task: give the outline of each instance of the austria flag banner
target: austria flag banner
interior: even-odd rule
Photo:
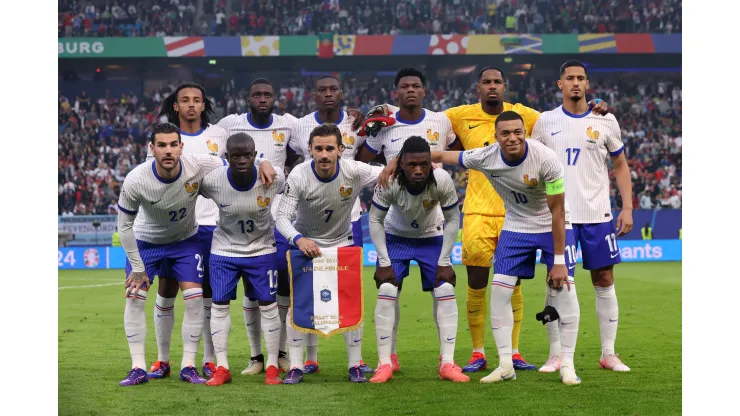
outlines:
[[[290,250],[287,254],[289,266],[291,293],[291,326],[299,332],[319,334],[327,338],[333,335],[357,329],[362,324],[364,311],[362,277],[362,247],[341,247],[339,248],[321,248],[322,256],[315,258],[306,257],[300,250]]]

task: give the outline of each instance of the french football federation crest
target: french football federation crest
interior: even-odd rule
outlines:
[[[277,130],[273,130],[272,137],[275,142],[276,147],[277,146],[283,146],[283,142],[285,141],[285,134],[283,133],[278,133]]]
[[[195,181],[192,185],[188,182],[186,182],[184,186],[186,190],[189,194],[193,194],[194,193],[198,190],[199,184],[196,182]]]
[[[354,145],[355,141],[355,137],[353,136],[349,136],[345,131],[342,136],[342,141],[345,146],[349,146]]]
[[[218,153],[219,147],[217,143],[213,143],[210,139],[208,139],[206,145],[207,143],[207,147],[210,151],[210,154],[214,156],[218,156]]]
[[[438,201],[433,199],[424,199],[423,202],[423,206],[425,210],[428,210],[432,208],[436,205]]]
[[[538,180],[534,178],[530,178],[528,174],[524,174],[523,179],[524,184],[529,188],[533,188],[537,187],[538,183]]]
[[[261,208],[265,208],[270,205],[271,199],[272,198],[267,197],[263,199],[264,198],[260,195],[257,200],[258,206]]]
[[[322,289],[320,293],[320,300],[323,302],[330,302],[331,300],[331,291],[328,289]]]
[[[586,132],[588,137],[587,142],[592,143],[597,143],[598,139],[599,139],[600,135],[599,131],[595,130],[594,130],[589,125]]]
[[[339,190],[340,196],[341,196],[343,201],[349,199],[352,195],[353,190],[352,187],[346,187],[346,189],[343,185]]]
[[[434,146],[438,144],[439,138],[439,134],[438,132],[434,132],[433,133],[431,129],[427,129],[427,137],[429,141],[431,146]]]

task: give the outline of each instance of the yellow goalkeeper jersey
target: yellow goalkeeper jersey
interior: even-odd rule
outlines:
[[[454,132],[461,141],[463,147],[467,150],[484,147],[495,142],[495,131],[494,124],[497,116],[488,114],[483,111],[480,103],[452,107],[445,112],[452,124]],[[505,216],[504,203],[483,173],[469,169],[468,183],[463,208],[463,213],[470,215]],[[534,109],[518,104],[505,103],[503,110],[516,112],[522,116],[526,130],[526,137],[529,137],[535,123],[539,117],[540,113]]]

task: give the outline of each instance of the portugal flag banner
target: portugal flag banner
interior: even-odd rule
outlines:
[[[362,247],[342,247],[340,248],[321,248],[321,257],[313,258],[307,257],[299,250],[293,249],[287,253],[290,275],[291,297],[291,326],[299,332],[319,334],[327,338],[333,335],[356,329],[362,324],[364,311],[362,277]]]

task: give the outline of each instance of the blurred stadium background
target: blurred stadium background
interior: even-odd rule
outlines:
[[[428,77],[424,107],[436,111],[477,101],[475,85],[477,71],[488,64],[503,68],[508,81],[508,99],[544,112],[561,104],[556,82],[559,67],[566,59],[579,59],[587,65],[592,85],[587,97],[604,99],[619,121],[632,174],[635,230],[620,240],[623,262],[681,261],[682,150],[681,1],[667,0],[198,0],[59,0],[58,37],[58,195],[59,269],[120,269],[126,260],[120,247],[110,247],[116,224],[116,199],[127,172],[145,159],[148,134],[159,119],[160,104],[180,82],[196,82],[204,86],[215,105],[214,123],[224,115],[247,112],[246,87],[255,77],[268,77],[279,91],[275,112],[302,116],[316,109],[309,95],[317,77],[327,73],[339,76],[345,96],[344,109],[358,108],[365,112],[378,103],[395,103],[393,76],[400,67],[420,67]],[[452,171],[464,205],[465,185],[463,172]],[[366,229],[366,265],[374,264],[374,252]],[[622,202],[614,185],[611,192],[612,208],[619,211]],[[362,199],[365,210],[372,193],[366,189]],[[460,246],[456,248],[452,260],[460,264]],[[365,349],[370,354],[375,344],[371,341]],[[461,314],[460,330],[467,327]]]

